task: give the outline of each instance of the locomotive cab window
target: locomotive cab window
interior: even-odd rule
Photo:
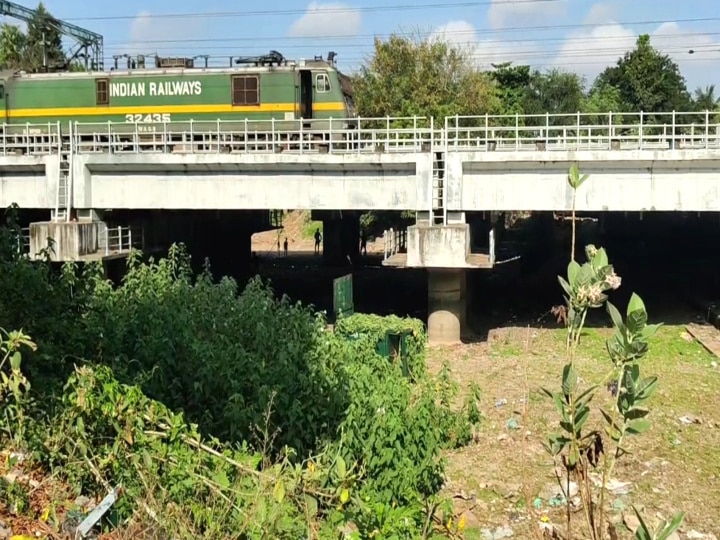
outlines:
[[[109,105],[109,81],[106,79],[98,79],[95,84],[96,86],[96,105]]]
[[[236,76],[232,78],[232,106],[252,106],[260,104],[259,91],[259,76],[255,75],[245,75],[241,76]]]
[[[321,73],[316,75],[316,91],[319,93],[328,93],[331,89],[331,85],[329,77],[326,73]]]

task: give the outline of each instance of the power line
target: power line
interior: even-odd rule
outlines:
[[[560,51],[556,49],[538,48],[536,44],[540,41],[557,41],[554,39],[532,41],[528,40],[517,40],[515,43],[524,45],[532,49],[519,48],[496,51],[483,51],[482,46],[504,45],[507,41],[496,41],[492,42],[482,41],[466,42],[464,45],[471,49],[466,52],[475,59],[480,58],[514,57],[519,60],[538,56],[557,55]],[[592,57],[612,55],[617,57],[621,56],[630,50],[630,44],[627,38],[606,38],[607,46],[596,46],[579,48],[579,44],[589,43],[598,45],[599,38],[580,38],[567,40],[563,38],[563,42],[573,48],[562,53],[564,57],[579,57],[588,56]],[[226,55],[215,54],[209,56],[226,58],[239,55],[241,51],[235,50],[231,52],[226,44],[222,46],[206,46],[204,50],[218,50],[227,51]],[[688,53],[688,48],[684,45],[673,44],[661,48],[661,52],[665,54]],[[167,51],[172,51],[177,54],[187,51],[189,47],[179,48],[155,48],[150,54],[158,54]],[[698,53],[709,52],[718,45],[714,44],[701,44],[692,49]],[[129,47],[131,52],[138,54],[148,54],[147,47]],[[297,46],[293,49],[318,49],[313,46]],[[626,43],[613,45],[612,41],[619,41],[624,39]],[[344,62],[349,58],[342,55],[339,59]],[[684,35],[677,34],[672,36],[673,40]],[[194,50],[186,54],[194,55],[198,51]],[[720,35],[719,31],[708,35]]]
[[[475,54],[471,54],[472,61],[480,63],[485,62],[491,62],[512,61],[517,64],[521,64],[533,66],[553,66],[599,64],[609,65],[614,63],[612,59],[605,58],[611,56],[618,58],[628,50],[624,49],[611,48],[603,49],[589,49],[578,51],[565,51],[561,55],[556,52],[554,54],[563,58],[577,59],[582,61],[557,63],[545,62],[534,64],[524,62],[528,60],[547,58],[549,51],[526,50],[522,51],[503,51]],[[237,55],[224,54],[207,55],[209,60],[223,60],[228,61],[230,57]],[[688,56],[683,62],[706,62],[712,59],[693,57]],[[665,52],[668,54],[680,54],[687,53],[687,49],[678,47]],[[342,59],[347,62],[362,61],[363,57],[353,56]],[[695,52],[714,52],[714,49],[709,49]],[[603,57],[601,61],[590,61],[599,57]]]
[[[406,4],[390,6],[370,6],[351,8],[331,8],[319,10],[296,9],[276,10],[239,11],[223,12],[193,13],[149,14],[142,16],[148,18],[176,19],[195,18],[215,18],[265,16],[284,16],[311,13],[330,14],[379,12],[386,12],[404,10],[444,9],[453,8],[465,8],[496,5],[494,6],[548,3],[556,3],[562,0],[508,0],[502,1],[485,0],[483,1],[449,2],[422,4]],[[137,15],[125,15],[121,16],[67,17],[58,17],[66,21],[97,21],[130,20],[137,18]]]
[[[241,43],[263,41],[273,43],[298,38],[282,38],[260,37],[258,38],[216,38],[194,39],[155,39],[141,40],[132,42],[132,47],[163,44],[226,43],[223,47],[229,46],[236,42]],[[594,42],[625,39],[617,36],[596,36],[570,37],[564,36],[550,38],[500,39],[460,41],[458,45],[473,44],[478,45],[512,43],[552,43],[569,41],[573,43],[590,41]],[[686,37],[709,37],[720,36],[720,32],[683,32],[666,36],[655,36],[655,42]],[[447,40],[448,36],[452,37],[465,36],[475,36],[477,32],[460,30],[456,32],[449,32],[437,35],[439,39]],[[292,49],[317,49],[317,45],[288,45]],[[335,39],[352,41],[359,40],[360,36],[347,37],[339,36]],[[330,47],[340,47],[352,45],[356,43],[330,43]],[[128,41],[109,41],[105,45],[125,45]],[[427,37],[433,36],[434,32],[428,32]],[[211,45],[210,49],[219,47]]]

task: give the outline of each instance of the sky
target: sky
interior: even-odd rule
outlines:
[[[477,1],[451,0],[359,0],[337,1],[269,0],[258,2],[231,0],[126,0],[108,3],[83,0],[45,0],[45,5],[56,17],[102,34],[105,38],[106,67],[111,66],[113,54],[177,55],[182,56],[210,55],[214,64],[229,64],[229,57],[262,54],[274,48],[290,59],[309,58],[335,51],[342,71],[351,72],[363,64],[371,53],[375,36],[385,38],[392,33],[404,33],[446,39],[470,50],[479,66],[489,67],[491,63],[510,61],[544,69],[560,67],[581,73],[590,83],[599,72],[633,46],[639,33],[650,33],[653,44],[678,62],[687,80],[689,89],[714,84],[720,87],[720,0],[485,0]],[[36,2],[19,0],[33,8]]]

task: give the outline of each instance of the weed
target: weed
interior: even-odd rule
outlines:
[[[648,324],[648,315],[641,297],[633,293],[624,319],[616,307],[608,301],[607,293],[618,288],[622,281],[615,273],[604,249],[588,245],[585,251],[587,261],[581,265],[575,261],[573,244],[566,277],[557,277],[565,295],[565,306],[556,310],[566,325],[566,362],[563,368],[560,389],[555,391],[542,390],[552,400],[559,415],[561,432],[550,436],[545,449],[560,461],[565,477],[556,476],[566,502],[566,538],[573,538],[574,490],[570,486],[576,486],[585,523],[585,536],[594,540],[618,537],[613,524],[607,517],[606,497],[616,462],[627,453],[626,438],[644,433],[650,428],[648,401],[657,388],[657,377],[641,377],[642,361],[648,353],[650,340],[659,328],[659,324]],[[606,307],[615,331],[605,344],[611,367],[606,376],[596,384],[588,387],[581,387],[575,360],[589,310]],[[650,529],[637,510],[633,507],[640,523],[635,536],[638,540],[664,540],[678,528],[685,515],[680,513],[654,531]],[[611,407],[599,409],[605,423],[604,430],[590,429],[591,403],[599,389],[606,389],[612,396]],[[587,179],[587,175],[581,177],[577,167],[570,168],[569,183],[574,192]],[[600,480],[597,488],[591,478],[593,469],[599,470]],[[575,223],[573,219],[573,242],[575,237]]]

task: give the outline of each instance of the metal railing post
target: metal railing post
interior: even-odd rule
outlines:
[[[495,231],[493,226],[489,233],[489,256],[491,266],[495,263],[496,252],[495,251]]]
[[[276,136],[275,117],[271,118],[271,142],[268,148],[266,148],[266,151],[274,151],[276,142]]]
[[[579,110],[576,114],[576,150],[579,150],[581,146],[581,114]],[[588,139],[588,143],[590,142]]]
[[[644,116],[643,111],[640,111],[639,122],[639,138],[638,143],[640,151],[641,150],[643,149],[643,142],[644,120]]]
[[[705,119],[705,148],[706,150],[709,146],[709,139],[710,131],[709,133],[710,119],[710,114],[709,110],[706,110]]]

